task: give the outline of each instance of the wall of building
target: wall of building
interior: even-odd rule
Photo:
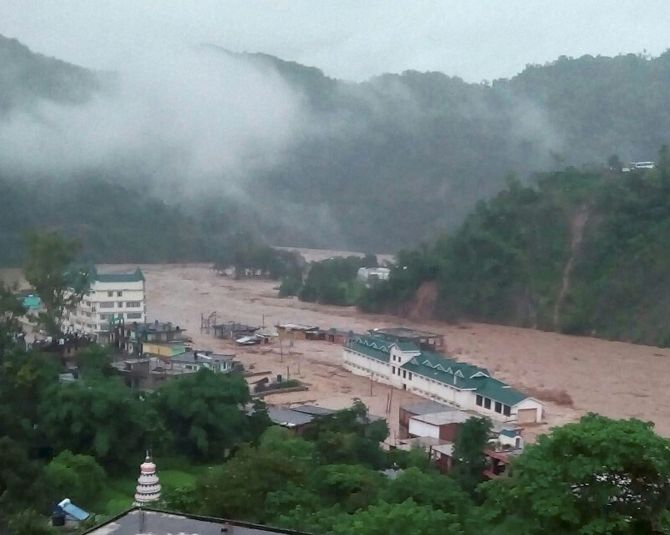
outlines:
[[[134,322],[144,323],[146,319],[145,286],[144,281],[115,283],[95,281],[91,286],[90,292],[86,294],[75,310],[70,316],[69,325],[76,330],[89,333],[97,333],[108,330],[110,317],[122,317],[127,325]]]
[[[440,430],[439,426],[420,421],[410,417],[409,424],[409,434],[419,437],[428,437],[438,439],[440,438]]]
[[[343,366],[349,371],[357,375],[368,377],[372,375],[374,380],[386,384],[390,384],[389,377],[389,365],[386,363],[373,358],[345,347],[343,353]]]
[[[454,385],[450,385],[413,373],[400,367],[409,360],[396,347],[392,348],[389,363],[382,362],[344,346],[343,353],[343,364],[346,369],[357,375],[369,377],[373,374],[373,379],[393,386],[399,389],[406,389],[423,397],[458,407],[462,410],[472,410],[497,421],[510,421],[519,418],[518,410],[522,409],[522,418],[525,423],[542,421],[542,405],[531,398],[527,398],[515,406],[509,408],[509,415],[496,411],[496,400],[490,400],[490,408],[477,404],[477,391],[457,388],[458,382]],[[535,413],[531,413],[530,409],[534,409]]]

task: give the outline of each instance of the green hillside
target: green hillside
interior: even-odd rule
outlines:
[[[422,249],[402,253],[388,283],[375,288],[364,297],[362,308],[370,310],[398,310],[413,299],[415,292],[424,281],[436,281],[439,289],[434,315],[442,319],[483,321],[670,346],[670,327],[667,321],[670,309],[670,155],[665,147],[659,156],[656,170],[624,172],[606,169],[580,170],[569,168],[564,171],[539,175],[531,186],[525,186],[510,178],[507,188],[489,201],[480,203],[455,232]]]
[[[636,56],[561,58],[545,66],[530,66],[512,79],[475,84],[438,72],[387,74],[359,83],[330,79],[318,69],[263,54],[236,54],[211,45],[197,49],[214,57],[234,59],[278,76],[299,96],[311,129],[301,134],[272,167],[254,171],[232,198],[225,198],[224,188],[212,188],[207,201],[245,219],[232,224],[273,244],[387,252],[413,247],[447,229],[455,229],[480,200],[492,197],[505,187],[505,177],[513,172],[524,184],[534,172],[604,162],[614,153],[624,161],[652,159],[656,148],[667,142],[670,129],[670,52],[655,58]],[[129,216],[117,217],[102,197],[93,195],[80,222],[73,212],[71,225],[86,227],[88,250],[100,258],[150,259],[176,256],[198,257],[211,236],[188,226],[200,216],[200,204],[142,184],[152,172],[151,160],[144,161],[129,149],[130,154],[117,153],[103,163],[41,177],[42,181],[68,185],[45,190],[0,162],[0,181],[11,194],[40,206],[39,219],[46,227],[62,225],[62,194],[76,191],[84,177],[110,182],[121,198],[125,191],[142,191],[142,205]],[[0,38],[0,127],[19,113],[32,113],[42,101],[74,108],[95,96],[99,105],[120,95],[114,75],[96,73],[34,53],[13,39]],[[19,243],[15,234],[35,223],[15,206],[2,215],[4,242]],[[137,228],[139,212],[151,206],[159,215],[165,211],[181,214],[147,230]],[[181,230],[188,235],[187,243],[175,249],[174,242]],[[0,263],[21,254],[1,252]],[[136,247],[127,245],[146,236],[148,242]]]

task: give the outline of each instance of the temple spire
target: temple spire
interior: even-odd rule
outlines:
[[[156,471],[156,466],[153,462],[149,451],[147,449],[145,462],[140,465],[140,476],[138,477],[135,496],[135,505],[140,506],[150,504],[159,500],[160,498],[161,486]]]

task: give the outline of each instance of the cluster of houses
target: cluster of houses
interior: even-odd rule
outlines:
[[[406,450],[417,447],[424,449],[440,471],[449,472],[453,465],[454,446],[462,425],[473,416],[472,412],[467,412],[454,407],[430,400],[400,406],[398,426],[398,439],[393,447]],[[494,422],[485,455],[488,464],[483,474],[488,478],[493,479],[503,475],[511,459],[523,451],[524,443],[521,426],[513,422]]]

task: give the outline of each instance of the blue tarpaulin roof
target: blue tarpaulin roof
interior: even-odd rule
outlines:
[[[90,514],[72,503],[68,498],[63,500],[57,505],[69,516],[76,520],[81,521],[86,520],[90,515]]]

